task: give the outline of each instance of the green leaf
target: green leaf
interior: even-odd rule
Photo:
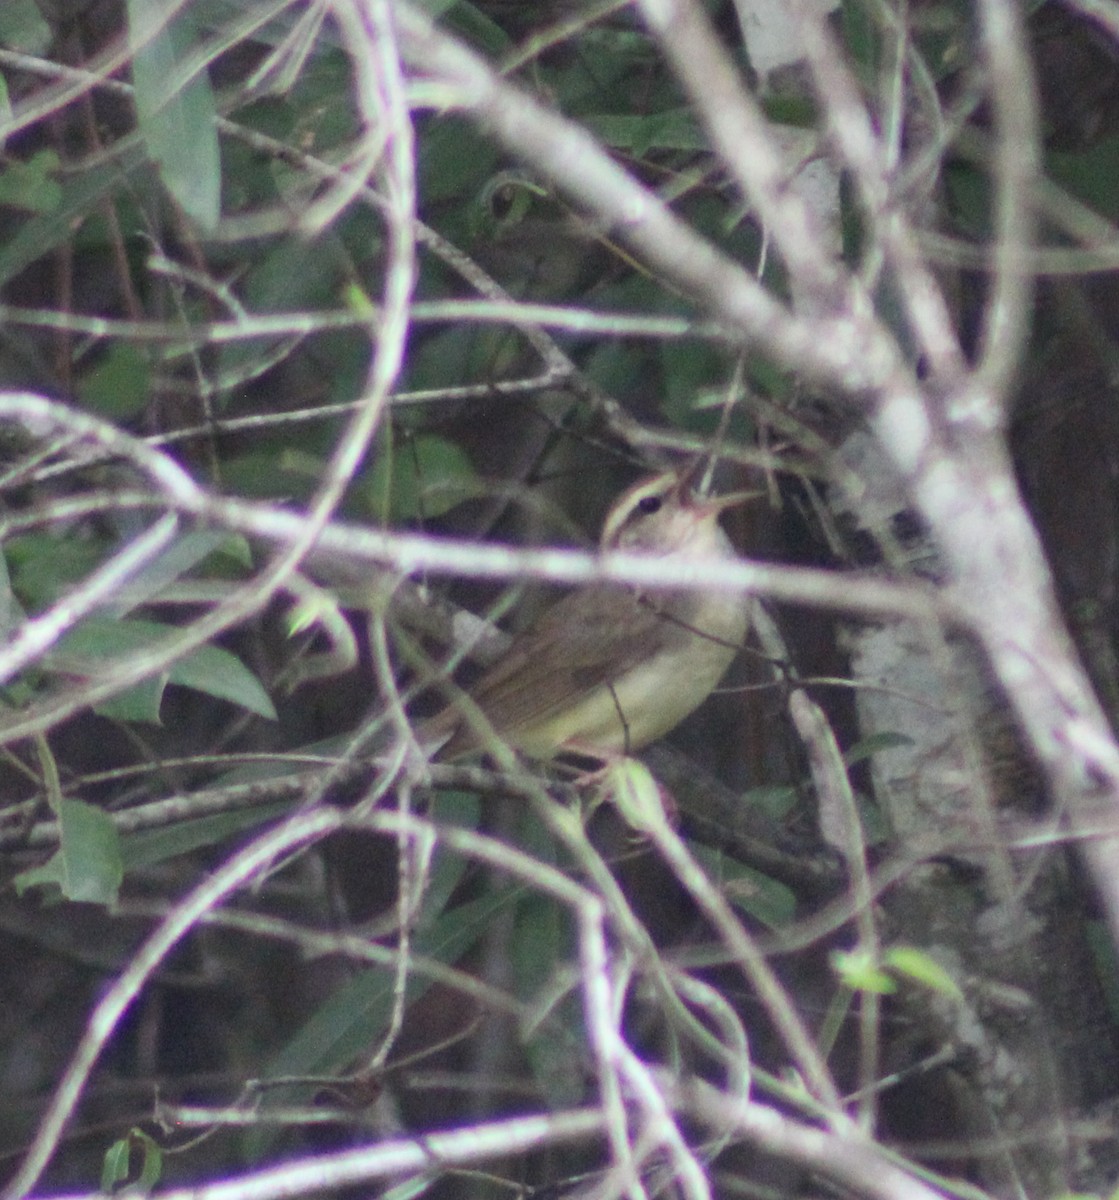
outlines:
[[[257,678],[236,656],[220,647],[206,645],[198,648],[172,668],[169,681],[221,699],[227,700],[269,719],[276,719],[277,713],[269,696]]]
[[[55,175],[59,167],[59,156],[54,150],[45,149],[36,152],[30,160],[23,162],[13,159],[0,173],[0,204],[33,213],[49,213],[57,209],[62,201],[62,188]]]
[[[327,309],[335,304],[346,269],[345,256],[336,237],[328,234],[314,240],[299,238],[283,239],[253,260],[240,281],[239,293],[248,311],[256,313]],[[245,338],[226,343],[217,348],[217,373],[223,376],[254,372],[272,357],[285,339],[267,339]]]
[[[98,808],[79,800],[61,800],[59,816],[60,846],[48,862],[19,874],[14,881],[18,895],[33,886],[57,884],[65,898],[74,901],[113,905],[116,901],[124,874],[118,832],[110,817]]]
[[[0,552],[0,637],[5,637],[25,619],[25,613],[14,592],[8,568],[7,556]]]
[[[469,205],[466,214],[460,211],[463,195],[476,195],[497,168],[498,160],[492,142],[482,137],[470,123],[452,113],[432,126],[426,133],[418,151],[418,165],[422,193],[427,204],[448,200],[456,202],[456,208],[451,214],[452,222],[456,216],[472,216],[474,204]]]
[[[455,443],[435,435],[421,435],[395,448],[394,454],[380,452],[355,486],[355,497],[360,497],[379,517],[384,511],[384,496],[388,496],[388,519],[394,523],[438,517],[465,500],[480,494],[482,487],[468,455]]]
[[[156,1142],[142,1130],[134,1127],[127,1136],[113,1143],[104,1156],[101,1178],[101,1192],[112,1193],[118,1184],[126,1182],[129,1178],[131,1153],[134,1147],[141,1151],[141,1172],[128,1191],[143,1193],[150,1192],[162,1177],[162,1151]]]
[[[846,0],[841,6],[843,36],[852,62],[860,80],[868,86],[873,86],[881,57],[881,34],[865,3],[861,0]]]
[[[788,887],[756,870],[745,865],[712,848],[697,843],[689,843],[690,851],[727,898],[735,907],[774,930],[790,923],[796,914],[796,897]]]
[[[126,872],[142,866],[150,866],[204,847],[213,846],[289,811],[290,802],[279,801],[259,806],[187,819],[165,827],[126,834],[121,838],[121,853]],[[436,856],[428,876],[425,892],[426,917],[421,916],[420,921],[436,919],[459,884],[466,869],[466,861],[459,856],[443,854]],[[439,795],[433,803],[432,816],[437,823],[473,828],[477,825],[479,808],[477,796],[471,793],[446,792]],[[216,783],[218,787],[268,779],[289,774],[292,769],[288,763],[267,764],[256,763],[225,772]],[[331,739],[305,747],[308,753],[327,755],[343,753],[346,739]]]
[[[435,1183],[435,1179],[429,1175],[420,1175],[415,1178],[394,1186],[382,1194],[382,1200],[412,1200],[430,1190]]]
[[[1119,212],[1114,183],[1119,171],[1119,137],[1112,136],[1097,140],[1088,151],[1068,152],[1054,152],[1047,156],[1047,167],[1052,177],[1106,218],[1113,221]]]
[[[614,114],[599,114],[586,118],[585,124],[608,145],[642,157],[652,149],[696,151],[708,149],[708,140],[691,110],[686,107],[650,115]]]
[[[962,1001],[964,997],[960,987],[944,967],[927,953],[913,946],[894,946],[885,953],[883,963],[890,971],[956,1000]]]
[[[436,854],[428,875],[424,895],[424,910],[417,919],[417,930],[437,922],[445,911],[452,895],[460,884],[468,866],[467,860],[455,853]],[[477,828],[480,815],[480,805],[477,793],[449,791],[437,795],[432,803],[431,818],[436,824],[471,829]]]
[[[843,757],[844,764],[850,767],[869,758],[874,754],[886,750],[910,747],[916,743],[907,735],[889,731],[885,731],[863,738],[846,752]]]
[[[956,231],[980,240],[987,240],[991,235],[991,194],[989,180],[983,172],[971,164],[961,161],[950,161],[944,172],[947,199],[946,212],[950,214],[952,225]]]
[[[818,127],[820,119],[817,105],[812,97],[794,93],[778,93],[767,95],[762,101],[762,108],[767,118],[774,124],[804,129],[814,129]]]
[[[28,611],[35,612],[47,608],[66,590],[76,584],[98,566],[104,557],[104,547],[93,541],[79,541],[76,537],[43,532],[27,534],[6,539],[4,552],[11,574],[13,591]]]
[[[115,596],[113,601],[104,608],[114,616],[120,617],[164,592],[167,588],[211,556],[228,549],[235,554],[234,539],[220,530],[197,530],[178,537],[166,550],[134,576]]]
[[[133,1136],[142,1149],[143,1155],[140,1175],[137,1179],[135,1187],[145,1193],[150,1192],[159,1182],[162,1176],[163,1157],[161,1148],[151,1137],[140,1130],[133,1130]]]
[[[1091,920],[1086,923],[1085,934],[1089,951],[1092,958],[1096,978],[1101,988],[1106,1006],[1113,1023],[1119,1022],[1119,960],[1106,923],[1100,920]],[[1119,1200],[1119,1193],[1112,1199]]]
[[[897,985],[894,979],[880,968],[873,956],[862,950],[847,951],[834,951],[830,956],[831,964],[844,986],[853,992],[868,992],[882,995],[891,994],[897,990]]]
[[[669,347],[661,346],[659,355],[664,371],[663,394],[660,403],[665,416],[675,425],[714,433],[726,395],[726,377],[725,356],[715,347],[698,343],[683,351],[677,350],[674,354]],[[714,404],[706,403],[704,397],[714,397]],[[704,409],[708,411],[699,416]]]
[[[53,36],[50,26],[41,14],[35,0],[5,0],[0,6],[0,46],[26,54],[44,55],[50,46]]]
[[[266,442],[262,439],[261,444],[256,445],[248,452],[232,458],[222,465],[223,482],[228,490],[247,497],[265,497],[299,503],[309,496],[321,472],[324,458],[314,459],[310,453],[282,448],[276,443]]]
[[[526,891],[517,902],[509,952],[515,983],[515,995],[553,1000],[557,974],[564,971],[565,964],[571,964],[570,979],[576,978],[569,914],[552,897]],[[557,1109],[578,1103],[586,1090],[582,1064],[586,1057],[577,996],[569,992],[556,1003],[546,1006],[537,1000],[547,1021],[521,1033],[526,1036],[524,1048],[536,1084],[550,1105]]]
[[[121,840],[121,854],[126,872],[139,867],[154,865],[191,852],[197,849],[217,845],[240,833],[273,819],[290,810],[291,805],[285,801],[276,803],[184,820],[160,829],[144,830],[125,835]]]
[[[182,16],[167,23],[148,39],[147,33],[167,7],[151,0],[128,0],[129,33],[134,48],[132,71],[139,128],[150,158],[157,163],[165,186],[178,203],[205,231],[217,227],[221,206],[221,166],[216,124],[216,106],[206,70],[199,71],[179,86],[180,68],[191,45],[192,28]]]
[[[77,386],[78,397],[89,407],[101,415],[112,420],[127,419],[144,410],[150,396],[151,367],[148,357],[137,347],[125,342],[117,342],[112,344],[92,369],[82,377]]]
[[[121,1138],[112,1144],[106,1152],[104,1156],[100,1182],[100,1190],[104,1193],[111,1193],[114,1189],[115,1185],[127,1179],[129,1167],[130,1147],[128,1138]]]
[[[797,795],[795,787],[791,785],[777,784],[761,786],[746,790],[742,795],[742,803],[754,808],[774,822],[780,822],[788,816],[797,802]]]
[[[512,44],[509,37],[499,25],[473,4],[463,0],[457,0],[448,13],[448,24],[467,39],[475,44],[489,56],[499,56],[507,52]]]
[[[330,1073],[346,1065],[385,1028],[391,1012],[395,982],[393,970],[376,969],[364,970],[341,986],[308,1022],[272,1064],[266,1076]],[[452,908],[415,935],[412,951],[448,964],[457,961],[486,932],[495,913],[509,904],[511,895],[506,891]],[[412,974],[408,989],[408,1000],[415,1000],[431,986],[430,977]]]
[[[159,725],[160,721],[161,702],[168,680],[166,672],[146,679],[99,703],[94,707],[97,714],[106,718],[126,723],[133,722]]]
[[[262,1078],[330,1075],[347,1067],[364,1051],[368,1050],[387,1026],[394,1002],[395,972],[385,967],[360,971],[334,992],[268,1065]],[[412,953],[444,963],[455,963],[485,934],[497,912],[511,903],[511,889],[506,889],[459,906],[418,927],[411,945]],[[411,972],[406,987],[406,1004],[414,1003],[431,987],[431,976]],[[262,1128],[248,1132],[245,1152],[251,1160],[263,1153],[272,1134]],[[267,1090],[263,1104],[298,1102],[308,1089],[280,1088]]]
[[[27,267],[65,242],[70,242],[81,223],[94,212],[100,201],[129,181],[129,177],[146,164],[139,140],[126,140],[116,146],[109,160],[63,178],[60,205],[23,223],[17,231],[0,242],[0,286],[8,282]]]
[[[136,619],[122,620],[96,616],[88,619],[69,633],[47,657],[47,665],[53,670],[88,677],[102,676],[119,657],[147,650],[156,653],[165,642],[177,634],[176,629],[158,623]],[[236,656],[220,647],[206,645],[197,648],[175,663],[166,674],[165,680],[237,704],[264,717],[276,719],[274,706],[261,684]]]
[[[437,19],[457,4],[458,0],[418,0],[418,7],[425,11],[433,20]]]

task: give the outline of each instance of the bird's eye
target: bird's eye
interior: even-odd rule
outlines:
[[[640,512],[646,515],[651,515],[657,513],[661,508],[663,504],[663,498],[658,495],[648,495],[640,499],[637,506]]]

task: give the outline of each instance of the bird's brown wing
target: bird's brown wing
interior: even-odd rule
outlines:
[[[665,639],[682,636],[680,627],[663,619],[651,604],[642,603],[631,590],[602,585],[569,594],[546,611],[534,624],[516,637],[506,653],[484,673],[469,693],[495,730],[515,743],[517,731],[547,720],[604,684],[613,683],[651,654]],[[443,751],[449,758],[476,746],[464,720],[451,711],[435,720],[454,735]]]

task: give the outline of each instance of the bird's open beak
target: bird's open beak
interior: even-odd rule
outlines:
[[[746,490],[715,497],[699,498],[694,498],[689,506],[694,510],[705,515],[718,515],[727,510],[765,495],[765,491],[757,490]]]
[[[708,456],[700,455],[679,475],[678,494],[685,502],[689,508],[705,514],[717,515],[728,509],[765,495],[765,491],[751,490],[732,493],[716,497],[699,495],[698,489]]]

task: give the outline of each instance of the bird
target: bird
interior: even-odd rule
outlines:
[[[568,754],[607,763],[625,757],[667,734],[700,705],[717,686],[741,646],[749,625],[749,601],[724,590],[669,590],[598,581],[564,595],[521,632],[467,692],[470,703],[453,703],[421,725],[421,741],[446,763],[493,745],[493,738],[529,759],[547,762]],[[739,493],[717,498],[701,497],[692,490],[694,468],[663,471],[640,481],[623,492],[606,515],[599,543],[600,550],[640,553],[669,563],[731,562],[736,554],[719,521],[720,513],[758,493]]]

